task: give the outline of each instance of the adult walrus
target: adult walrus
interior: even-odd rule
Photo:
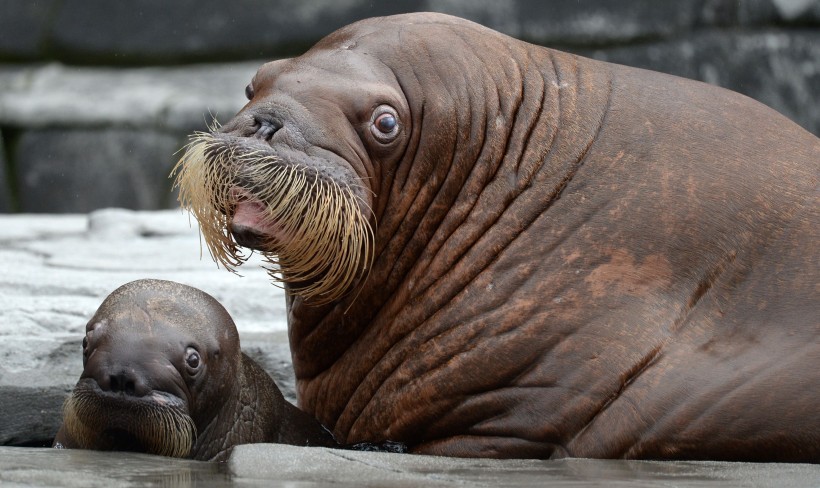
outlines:
[[[242,246],[259,250],[279,267],[288,295],[289,332],[300,406],[330,428],[341,442],[390,438],[406,442],[413,452],[443,455],[546,458],[563,456],[820,462],[820,303],[818,267],[818,139],[770,109],[737,93],[668,75],[590,60],[524,43],[468,21],[438,14],[412,14],[360,21],[330,34],[301,57],[264,64],[246,90],[250,102],[223,127],[195,136],[176,169],[182,204],[196,215],[212,255],[230,269],[243,261]]]
[[[108,296],[88,323],[83,344],[83,373],[64,406],[64,422],[55,439],[55,447],[132,451],[205,460],[225,460],[235,444],[273,442],[299,445],[338,446],[331,434],[314,419],[287,402],[269,375],[240,350],[237,330],[227,311],[211,296],[200,290],[174,282],[158,280],[138,280],[121,286]]]

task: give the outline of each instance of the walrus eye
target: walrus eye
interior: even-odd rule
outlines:
[[[253,84],[248,84],[245,88],[245,95],[249,101],[250,100],[254,97],[254,91],[252,85]]]
[[[379,116],[376,120],[376,126],[379,131],[385,134],[388,134],[393,131],[397,124],[395,117],[391,113],[386,113]]]
[[[372,114],[370,130],[374,137],[381,143],[387,143],[392,141],[398,135],[399,129],[399,124],[397,112],[392,107],[385,105],[380,105]]]
[[[200,356],[198,352],[192,347],[188,347],[186,351],[186,356],[185,360],[187,365],[190,369],[194,371],[198,369],[201,363]]]

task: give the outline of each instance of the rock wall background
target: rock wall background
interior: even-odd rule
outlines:
[[[820,135],[820,0],[399,0],[388,2],[357,0],[177,0],[170,2],[162,0],[0,0],[0,212],[85,212],[110,205],[140,210],[175,206],[167,176],[188,133],[203,129],[213,114],[225,121],[244,104],[243,88],[262,61],[299,54],[328,32],[361,18],[430,9],[462,16],[522,39],[600,59],[677,74],[734,89],[770,105],[814,133]]]

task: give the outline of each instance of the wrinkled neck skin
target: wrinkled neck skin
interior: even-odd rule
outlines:
[[[414,71],[412,62],[394,67],[409,101],[426,100],[411,106],[414,129],[402,160],[394,167],[381,169],[374,211],[377,224],[375,261],[366,281],[339,302],[325,307],[310,307],[298,297],[289,297],[289,327],[301,407],[332,427],[340,442],[373,441],[366,426],[357,424],[366,408],[388,432],[386,439],[399,439],[408,432],[382,423],[392,415],[389,408],[374,414],[369,403],[385,380],[407,382],[394,377],[397,368],[413,367],[413,354],[429,340],[456,328],[471,326],[462,319],[496,307],[507,298],[490,292],[482,297],[467,295],[468,285],[492,291],[492,279],[480,276],[519,235],[550,208],[551,202],[557,200],[581,165],[606,113],[609,79],[599,73],[578,71],[574,57],[546,51],[530,53],[513,44],[491,53],[491,46],[461,45],[458,57],[415,66],[428,66],[428,71]],[[503,69],[481,67],[486,57],[502,59]],[[463,67],[439,73],[435,65],[462,63]],[[456,72],[464,79],[446,79]],[[502,89],[512,95],[499,96]],[[493,143],[475,144],[482,139]],[[589,90],[592,85],[606,89]],[[583,96],[588,103],[578,104]]]
[[[249,358],[243,354],[239,378],[231,379],[235,386],[229,397],[223,404],[217,415],[200,431],[194,448],[190,457],[200,460],[217,461],[226,461],[235,445],[253,443],[267,442],[306,446],[317,446],[336,447],[337,445],[331,434],[314,419],[287,402],[274,382],[264,370]]]
[[[761,106],[715,88],[664,75],[601,63],[485,35],[454,42],[451,50],[423,52],[425,59],[396,61],[407,53],[380,56],[394,70],[412,110],[412,134],[399,162],[374,169],[376,255],[366,281],[337,303],[311,308],[298,297],[289,297],[289,331],[300,407],[330,428],[340,443],[403,441],[415,452],[461,456],[514,457],[693,457],[721,458],[730,444],[734,458],[765,459],[764,445],[798,419],[772,398],[764,408],[753,392],[765,384],[777,389],[775,358],[791,358],[781,367],[798,369],[811,356],[815,326],[806,307],[816,265],[798,251],[816,216],[816,201],[809,200],[814,170],[791,162],[808,156],[783,154],[782,173],[773,179],[763,162],[773,140],[786,152],[796,139],[818,154],[813,137]],[[761,430],[734,419],[738,410],[766,412]],[[726,405],[721,398],[742,385],[752,386]],[[796,306],[769,309],[762,297]],[[801,408],[814,409],[809,395]],[[784,321],[790,328],[767,327]]]
[[[269,434],[271,421],[267,420],[281,418],[281,406],[274,400],[274,395],[282,395],[270,379],[268,384],[256,371],[257,367],[243,352],[241,360],[242,364],[237,369],[239,377],[230,379],[234,385],[227,398],[213,400],[222,402],[222,407],[206,426],[198,430],[198,436],[191,457],[199,460],[226,461],[234,445],[246,443],[270,441]]]
[[[258,399],[255,391],[243,394],[241,386],[246,380],[246,367],[237,368],[239,378],[231,379],[233,386],[226,398],[213,399],[214,402],[221,402],[221,407],[216,413],[204,426],[197,425],[197,439],[190,455],[192,459],[212,461],[226,461],[232,448],[240,434],[239,430],[246,427],[240,422],[243,408],[257,409]],[[245,359],[243,354],[243,365]]]

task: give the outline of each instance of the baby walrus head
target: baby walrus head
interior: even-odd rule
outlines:
[[[145,452],[153,454],[208,460],[225,460],[234,445],[257,442],[275,442],[302,445],[336,446],[332,436],[314,419],[287,402],[266,372],[241,352],[237,330],[229,314],[214,298],[198,289],[168,281],[140,280],[123,285],[108,296],[88,323],[83,341],[83,372],[74,390],[64,404],[64,421],[55,439],[55,447]]]

